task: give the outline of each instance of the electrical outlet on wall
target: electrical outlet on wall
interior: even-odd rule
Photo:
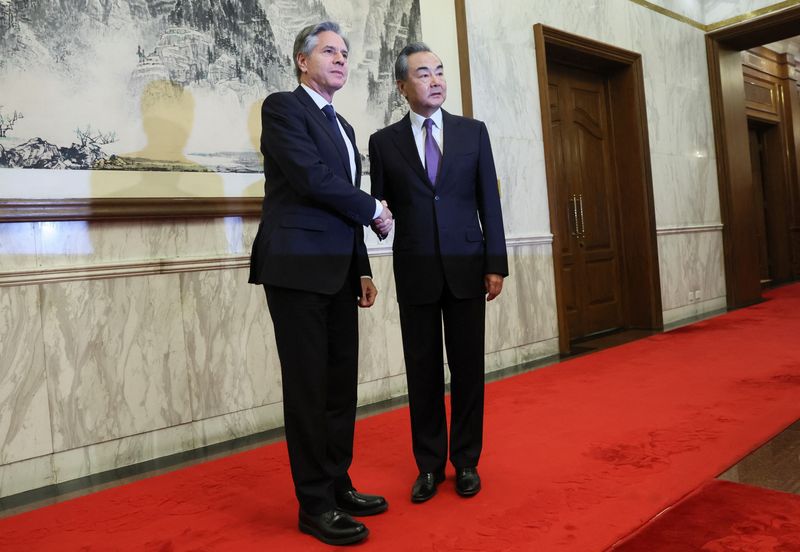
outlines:
[[[702,297],[701,290],[699,289],[697,290],[695,290],[694,297],[695,297],[695,301],[699,301]]]
[[[688,292],[688,299],[689,303],[693,303],[695,299],[694,298],[694,292],[693,290]]]

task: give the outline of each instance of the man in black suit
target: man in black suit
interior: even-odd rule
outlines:
[[[391,229],[391,214],[387,207],[359,189],[361,168],[352,127],[331,106],[333,94],[345,84],[348,73],[348,44],[335,23],[325,22],[302,29],[294,43],[294,61],[300,86],[293,91],[270,94],[263,103],[261,149],[264,156],[265,194],[260,225],[252,248],[250,282],[264,285],[281,365],[286,440],[299,509],[299,529],[329,544],[348,544],[365,539],[369,529],[351,517],[377,514],[388,509],[384,497],[357,493],[347,472],[351,463],[357,395],[358,326],[356,305],[370,308],[376,297],[363,235],[363,226],[372,224],[381,235]]]
[[[441,60],[423,43],[406,45],[397,58],[394,71],[399,91],[407,100],[411,111],[398,122],[372,135],[369,142],[371,186],[374,197],[390,202],[395,217],[394,268],[409,395],[413,452],[420,473],[412,487],[411,500],[422,503],[435,495],[438,484],[443,481],[448,449],[442,342],[442,321],[451,379],[450,460],[456,470],[456,490],[462,497],[474,496],[482,489],[477,467],[482,447],[484,380],[485,301],[493,300],[502,290],[503,278],[508,275],[506,248],[497,180],[487,129],[482,122],[452,115],[440,108],[446,97],[446,84]]]

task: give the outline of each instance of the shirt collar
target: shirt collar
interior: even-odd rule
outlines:
[[[412,110],[409,110],[410,121],[413,127],[417,129],[421,129],[424,121],[427,118],[423,116],[416,113]],[[442,129],[442,111],[440,107],[430,118],[433,120],[433,123],[437,128]]]
[[[318,107],[320,109],[329,104],[330,103],[317,92],[311,88],[306,85],[301,83],[301,87],[306,91]]]

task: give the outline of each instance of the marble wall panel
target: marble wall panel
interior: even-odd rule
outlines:
[[[191,419],[186,352],[183,332],[178,275],[155,276],[86,281],[41,286],[41,308],[43,315],[44,349],[53,432],[54,450],[60,451],[184,423]]]
[[[7,271],[31,269],[37,267],[36,242],[36,223],[21,223],[0,223],[0,260],[0,271]]]
[[[720,222],[720,207],[716,168],[716,160],[704,157],[655,153],[651,157],[651,161],[656,221],[658,228],[715,223]]]
[[[511,349],[551,338],[557,333],[557,319],[552,262],[552,244],[536,245],[517,246],[510,249],[509,264],[509,276],[504,283],[503,291],[499,297],[487,304],[486,323],[486,354]]]
[[[774,0],[704,0],[703,4],[704,16],[704,23],[711,24],[749,13],[759,9],[781,3]]]
[[[6,464],[52,452],[52,439],[44,362],[42,328],[39,310],[39,288],[35,286],[0,287],[0,464]]]
[[[699,156],[714,158],[715,149],[708,90],[697,90],[684,87],[678,84],[662,87],[646,79],[645,83],[648,126],[651,153],[664,153],[682,156]]]
[[[722,240],[722,234],[719,230],[709,232],[690,232],[679,234],[658,235],[659,260],[663,311],[667,311],[690,304],[689,291],[700,290],[702,302],[725,296],[725,285]]]
[[[542,141],[539,95],[536,74],[536,62],[533,44],[533,31],[531,25],[525,27],[525,41],[514,43],[512,36],[496,39],[476,32],[470,35],[470,60],[473,91],[473,109],[475,118],[486,122],[493,142],[502,137]],[[516,25],[508,29],[520,28]]]
[[[54,480],[59,483],[94,474],[194,449],[200,446],[196,442],[190,424],[183,424],[175,426],[125,437],[56,453],[52,457]]]
[[[548,234],[550,230],[548,195],[543,143],[539,141],[516,138],[501,137],[492,139],[493,152],[500,186],[500,191],[505,231],[508,238],[515,237]]]
[[[55,483],[54,475],[52,467],[52,457],[48,455],[33,458],[10,464],[0,465],[0,497],[6,497],[29,490],[47,486]]]
[[[184,219],[176,222],[176,253],[178,257],[208,257],[249,255],[255,233],[250,234],[253,219],[240,217],[221,217],[212,219],[198,218]]]
[[[282,402],[266,405],[197,421],[192,424],[192,430],[195,439],[196,447],[207,446],[258,433],[283,426],[283,415]]]
[[[176,257],[175,237],[176,231],[175,222],[170,220],[130,220],[126,221],[53,221],[37,223],[37,250],[40,267],[60,267],[78,265],[114,263],[135,260],[148,260]]]
[[[694,0],[649,0],[652,3],[689,18],[699,23],[704,22],[704,4],[708,2]]]
[[[183,308],[183,328],[191,383],[192,417],[196,420],[260,406],[280,401],[282,397],[280,371],[273,331],[262,286],[247,284],[248,269],[235,269],[185,273],[180,276]]]
[[[704,34],[701,30],[641,6],[632,5],[628,12],[632,36],[633,50],[641,54],[646,81],[650,81],[659,87],[670,87],[675,84],[694,89],[707,88],[708,84]]]
[[[359,382],[363,383],[386,379],[391,375],[404,372],[402,341],[391,256],[372,256],[370,260],[373,276],[373,282],[378,290],[377,300],[372,307],[359,309]],[[360,395],[358,400],[367,400]]]

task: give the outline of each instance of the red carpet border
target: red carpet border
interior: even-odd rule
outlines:
[[[473,499],[462,499],[454,493],[451,469],[436,498],[417,506],[407,499],[416,472],[411,453],[406,408],[360,420],[356,430],[356,458],[351,474],[360,491],[385,494],[391,505],[387,514],[366,519],[372,535],[359,548],[375,551],[603,551],[728,467],[800,417],[800,286],[792,285],[768,293],[769,301],[703,322],[487,385],[485,443],[480,469],[485,489]],[[260,551],[331,550],[296,530],[297,511],[290,483],[285,445],[280,443],[0,520],[0,551]]]

